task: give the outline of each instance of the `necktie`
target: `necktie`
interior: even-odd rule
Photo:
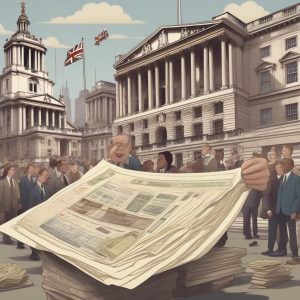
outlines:
[[[45,200],[45,196],[44,187],[45,186],[41,185],[41,200],[44,201]]]
[[[33,177],[34,176],[30,176],[30,181],[32,185],[34,184]]]
[[[63,183],[64,181],[65,186],[69,185],[69,183],[65,175],[62,175]]]
[[[13,195],[14,189],[13,181],[11,177],[10,181],[10,185],[11,195]]]
[[[285,184],[287,180],[287,175],[285,174],[283,178],[283,179],[282,183]]]

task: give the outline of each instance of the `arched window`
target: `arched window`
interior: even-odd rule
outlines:
[[[159,127],[156,132],[156,140],[158,145],[165,146],[167,141],[167,131],[165,127]]]
[[[32,92],[37,93],[38,84],[38,80],[35,78],[31,77],[31,79],[30,77],[28,81],[29,83],[29,91]]]

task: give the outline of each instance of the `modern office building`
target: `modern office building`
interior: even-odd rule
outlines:
[[[169,150],[175,155],[175,162],[178,167],[188,161],[192,161],[198,157],[202,145],[207,142],[227,157],[231,147],[237,147],[245,158],[249,157],[253,151],[265,153],[274,145],[278,147],[285,143],[292,143],[295,147],[294,158],[300,160],[300,130],[299,111],[300,91],[299,78],[300,44],[300,4],[296,4],[246,24],[231,14],[225,13],[215,17],[210,21],[161,27],[125,55],[119,57],[115,64],[117,86],[116,119],[113,126],[113,133],[124,132],[133,135],[138,155],[142,159],[155,158],[158,151]]]

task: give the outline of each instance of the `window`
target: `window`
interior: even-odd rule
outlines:
[[[9,87],[9,79],[5,79],[5,90],[8,91]]]
[[[202,123],[198,123],[194,124],[194,135],[197,136],[202,136],[203,134],[203,127]]]
[[[118,131],[119,135],[121,133],[123,133],[123,127],[124,126],[120,125],[118,127]]]
[[[183,166],[183,154],[181,153],[177,153],[176,155],[175,153],[175,158],[176,168],[179,169]]]
[[[288,121],[297,120],[298,118],[298,103],[295,103],[291,104],[285,105],[285,111],[286,121]]]
[[[37,87],[38,83],[36,79],[32,78],[30,78],[29,81],[29,91],[32,92],[37,93]]]
[[[214,104],[214,108],[215,114],[218,114],[223,113],[223,102],[217,102],[215,103]]]
[[[176,111],[175,114],[175,121],[180,121],[181,119],[181,111]]]
[[[264,58],[270,56],[270,46],[267,46],[260,49],[260,54],[261,58]]]
[[[297,71],[297,62],[291,62],[293,63],[288,63],[286,66],[286,75],[288,85],[290,83],[296,82],[298,81],[297,74],[298,76]]]
[[[271,78],[270,74],[270,70],[266,70],[268,71],[261,72],[260,75],[261,91],[261,92],[265,92],[270,91],[271,87],[271,85],[270,78]]]
[[[148,146],[150,142],[149,137],[149,133],[144,133],[143,136],[143,141],[142,139],[143,146]]]
[[[193,110],[194,114],[194,118],[201,118],[202,116],[202,106],[197,106],[199,107],[194,107]]]
[[[135,136],[131,136],[131,142],[133,148],[135,145]]]
[[[51,139],[48,139],[48,146],[51,146]]]
[[[272,123],[272,108],[265,108],[267,109],[262,109],[261,112],[261,124],[262,126],[271,125]]]
[[[293,48],[297,46],[297,40],[296,36],[294,37],[292,37],[285,40],[285,49],[287,50]]]
[[[215,134],[223,133],[223,120],[216,120],[213,122],[214,130],[214,134]]]
[[[145,119],[143,121],[143,129],[147,129],[148,127],[148,121],[149,120]]]
[[[130,132],[133,132],[134,130],[134,123],[130,123],[129,126]]]
[[[72,146],[73,148],[77,148],[77,142],[72,142]]]
[[[179,125],[181,126],[176,126],[175,129],[175,133],[176,139],[179,139],[184,138],[184,126]]]

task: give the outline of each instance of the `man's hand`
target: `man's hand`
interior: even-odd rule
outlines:
[[[269,172],[267,160],[263,158],[255,158],[247,160],[242,164],[241,168],[244,180],[248,188],[253,189],[260,191],[262,191],[266,190],[270,174]]]
[[[296,219],[297,214],[296,213],[292,213],[291,215],[291,219],[294,220]]]

